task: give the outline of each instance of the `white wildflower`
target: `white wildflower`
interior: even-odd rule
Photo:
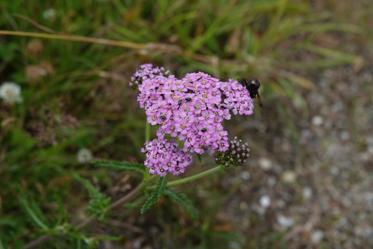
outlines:
[[[15,83],[11,82],[4,82],[0,87],[0,99],[1,99],[6,103],[11,105],[17,103],[21,103],[22,101],[21,91],[21,87]]]
[[[93,160],[93,156],[90,150],[86,149],[87,148],[83,148],[79,150],[77,154],[77,159],[79,163],[87,163]]]
[[[50,8],[46,10],[45,10],[42,15],[43,15],[43,18],[47,20],[51,20],[55,19],[56,15],[56,11],[54,9]]]

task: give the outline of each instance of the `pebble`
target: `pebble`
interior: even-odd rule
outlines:
[[[271,160],[270,160],[267,158],[260,158],[258,162],[260,167],[264,170],[270,170],[272,168],[272,164]]]
[[[314,116],[312,119],[312,124],[315,126],[321,126],[323,123],[324,122],[323,117],[317,115],[318,116]]]
[[[249,180],[250,178],[251,177],[249,172],[245,171],[243,171],[243,173],[242,171],[240,175],[242,180]]]
[[[312,189],[309,187],[307,186],[303,188],[303,198],[307,200],[308,200],[312,197],[313,193]]]
[[[285,229],[289,228],[289,227],[293,226],[294,222],[293,218],[285,216],[280,214],[280,215],[277,216],[277,221],[280,226]]]
[[[261,197],[259,201],[260,205],[264,208],[268,208],[270,206],[271,202],[271,200],[269,196],[265,195],[261,196]]]
[[[324,234],[321,230],[317,230],[313,232],[311,236],[311,241],[316,244],[320,243],[324,236]]]
[[[282,180],[286,183],[289,183],[290,184],[295,182],[296,178],[296,173],[293,171],[285,171],[282,176]]]

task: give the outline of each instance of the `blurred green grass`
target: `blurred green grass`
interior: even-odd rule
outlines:
[[[94,178],[106,186],[114,185],[113,176],[104,171],[77,163],[76,154],[79,148],[88,147],[98,158],[141,161],[142,157],[139,150],[144,140],[144,116],[135,104],[135,93],[127,85],[129,77],[139,63],[154,62],[169,68],[178,75],[195,70],[205,71],[220,77],[242,78],[257,77],[263,82],[263,94],[266,102],[271,103],[280,96],[286,99],[307,115],[307,104],[303,102],[301,92],[316,90],[317,85],[304,76],[304,72],[342,65],[360,66],[362,59],[353,52],[340,49],[330,35],[342,36],[347,34],[358,37],[369,31],[362,24],[370,9],[361,10],[355,22],[338,12],[342,3],[327,0],[321,7],[311,5],[311,1],[263,0],[225,0],[211,1],[201,0],[111,1],[97,0],[35,1],[7,0],[0,3],[0,29],[35,32],[49,32],[133,42],[138,44],[159,43],[166,47],[165,51],[127,49],[102,45],[50,40],[42,40],[43,51],[37,55],[30,54],[27,47],[32,39],[25,37],[0,36],[0,81],[15,81],[22,86],[24,103],[13,108],[1,106],[0,117],[0,242],[13,248],[21,248],[25,242],[65,224],[70,220],[72,215],[69,211],[87,204],[87,193],[78,187],[72,175],[76,172],[88,178]],[[204,211],[204,218],[197,224],[190,224],[191,229],[176,227],[172,229],[185,230],[183,238],[192,249],[196,242],[203,248],[227,248],[217,241],[243,240],[234,234],[214,232],[209,225],[214,213]],[[53,72],[32,84],[25,71],[30,65],[36,65],[45,61],[53,67]],[[75,232],[54,240],[55,248],[67,248],[84,242],[84,235]],[[296,117],[291,109],[275,107],[280,112],[279,121],[285,123],[296,141],[298,132],[293,128]],[[266,248],[277,244],[279,234],[275,234],[251,243],[264,243]],[[160,210],[156,221],[162,224],[164,215]],[[55,16],[46,16],[46,11],[53,9]],[[174,45],[181,53],[172,51]]]

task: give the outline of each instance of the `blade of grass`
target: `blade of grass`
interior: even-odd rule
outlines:
[[[43,219],[41,216],[41,212],[36,205],[30,202],[25,198],[27,197],[20,197],[19,200],[21,204],[24,208],[26,212],[31,218],[37,226],[39,226],[42,230],[46,231],[50,229],[49,228],[46,224],[42,219]]]

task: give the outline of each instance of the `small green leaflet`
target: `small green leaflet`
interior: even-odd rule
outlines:
[[[88,191],[90,199],[88,208],[87,209],[88,213],[89,213],[97,218],[101,220],[104,219],[105,216],[109,206],[110,206],[111,199],[102,193],[93,186],[88,180],[84,179],[77,175],[75,175],[76,179],[82,183],[83,185]]]
[[[153,206],[158,200],[162,195],[165,189],[166,185],[166,177],[161,177],[158,182],[156,187],[145,202],[141,209],[141,214],[143,214]]]
[[[166,189],[164,192],[164,195],[168,196],[170,199],[174,201],[182,207],[193,219],[197,219],[199,215],[198,211],[194,206],[192,202],[185,194],[181,193],[179,193],[170,189]]]
[[[96,160],[98,161],[94,161],[94,165],[98,167],[100,167],[118,170],[123,170],[136,171],[142,173],[146,170],[145,169],[144,165],[141,164],[124,161],[123,162],[104,160]]]

